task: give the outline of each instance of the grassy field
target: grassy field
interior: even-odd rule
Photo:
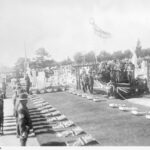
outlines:
[[[150,145],[149,139],[150,137],[150,130],[149,126],[150,124],[150,120],[146,120],[145,117],[141,116],[135,116],[133,115],[129,112],[123,112],[116,108],[111,108],[107,105],[110,103],[123,103],[129,106],[135,106],[139,108],[141,110],[149,110],[149,108],[133,104],[130,103],[126,101],[116,100],[109,100],[105,102],[96,102],[90,101],[84,98],[64,92],[59,92],[57,93],[53,93],[45,94],[41,95],[45,100],[49,102],[52,106],[57,108],[61,113],[65,115],[77,125],[78,125],[84,130],[88,133],[92,135],[102,146],[138,146],[138,145],[142,146],[146,146]]]

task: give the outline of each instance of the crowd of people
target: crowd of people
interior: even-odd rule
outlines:
[[[99,80],[101,80],[108,83],[108,82],[113,81],[111,82],[118,83],[123,82],[132,84],[134,79],[134,75],[135,67],[133,63],[131,61],[127,60],[114,60],[110,61],[105,61],[100,63],[98,70],[98,76]]]
[[[127,83],[132,84],[134,81],[134,77],[135,67],[133,63],[128,60],[113,60],[111,61],[104,61],[99,64],[96,70],[92,70],[92,68],[90,68],[88,74],[87,71],[83,69],[81,74],[79,78],[81,85],[80,87],[82,88],[83,92],[87,92],[88,89],[90,93],[93,93],[94,79],[107,83]]]

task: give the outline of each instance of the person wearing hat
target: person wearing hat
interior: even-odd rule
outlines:
[[[25,93],[21,93],[19,96],[18,101],[16,108],[16,113],[17,129],[17,135],[19,136],[20,140],[20,145],[22,146],[26,146],[26,144],[29,132],[32,127],[32,125],[30,117],[27,106],[28,99],[28,95]]]
[[[24,91],[21,87],[17,87],[17,89],[16,89],[14,94],[12,98],[13,100],[14,112],[14,116],[16,116],[16,110],[15,112],[16,108],[15,108],[17,101],[17,99],[21,93],[24,93]]]

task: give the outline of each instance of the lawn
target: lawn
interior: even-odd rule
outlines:
[[[138,145],[142,146],[146,146],[150,145],[149,139],[150,137],[150,130],[149,126],[150,124],[150,120],[145,119],[145,117],[141,116],[135,116],[133,115],[129,112],[123,112],[116,108],[110,108],[108,104],[111,103],[124,103],[129,106],[135,106],[139,108],[141,110],[149,110],[149,108],[129,103],[130,102],[119,100],[108,100],[105,102],[93,102],[75,95],[72,95],[66,92],[60,92],[56,93],[52,93],[40,95],[54,107],[58,109],[61,113],[65,115],[77,125],[78,125],[85,131],[93,136],[98,141],[100,145],[105,146],[138,146]]]

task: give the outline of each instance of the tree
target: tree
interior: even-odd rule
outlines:
[[[124,58],[122,51],[117,51],[112,54],[113,59],[119,59],[120,60]]]
[[[14,69],[14,75],[18,78],[22,77],[23,74],[26,68],[25,67],[25,58],[23,57],[19,57],[21,58],[18,58],[15,64]],[[27,59],[28,62],[31,60]]]
[[[60,62],[60,65],[69,65],[73,63],[73,62],[68,56],[68,58]]]
[[[26,68],[25,69],[25,58],[24,57],[20,57],[20,59],[19,57],[15,64],[15,69],[20,71],[23,72],[24,72]],[[26,61],[29,62],[30,62],[30,58],[29,60],[28,57]]]
[[[91,51],[86,54],[85,55],[85,62],[90,63],[92,63],[96,61],[96,57],[94,52],[92,51]]]
[[[80,64],[84,62],[84,61],[82,53],[78,52],[74,55],[74,59],[75,63]]]
[[[49,54],[45,49],[46,48],[40,48],[35,51],[36,57],[35,56],[34,61],[31,62],[30,65],[31,66],[35,68],[42,68],[49,67],[51,65],[52,61],[52,60],[49,59],[50,55]]]
[[[100,61],[105,61],[113,59],[111,58],[111,54],[110,54],[105,51],[101,51],[99,55],[98,54],[97,59],[100,63]]]
[[[131,58],[133,55],[131,51],[129,50],[125,50],[123,55],[125,55],[122,57],[127,58]]]
[[[35,53],[37,57],[44,59],[44,57],[49,57],[49,55],[47,51],[46,52],[45,48],[40,48],[38,49],[37,49]]]

